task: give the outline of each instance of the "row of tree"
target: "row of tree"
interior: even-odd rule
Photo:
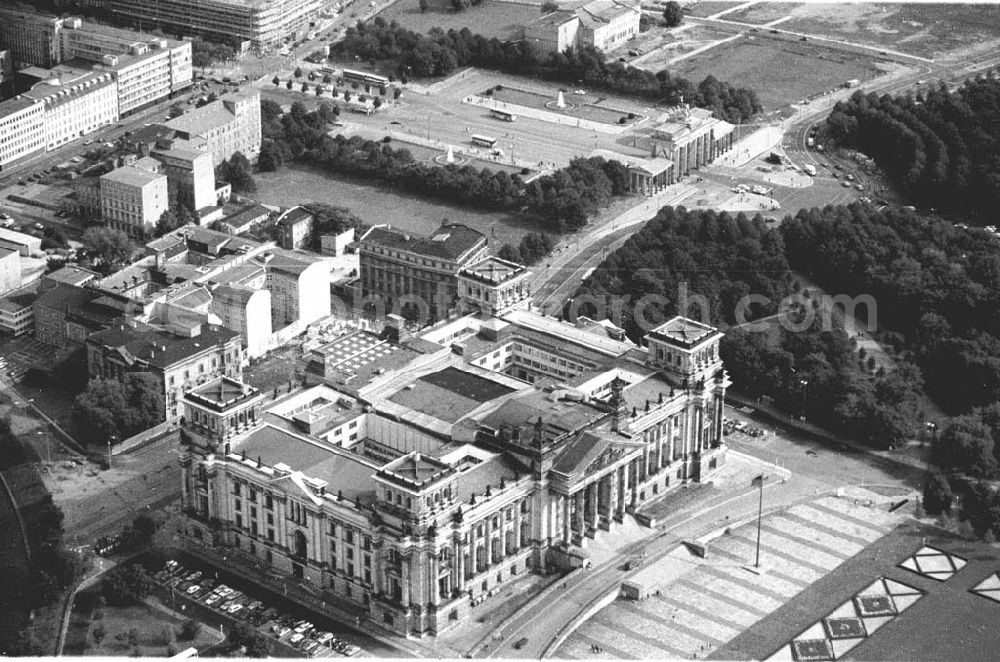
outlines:
[[[347,29],[344,38],[334,46],[334,53],[342,57],[393,61],[401,76],[431,77],[448,75],[459,67],[474,66],[575,85],[579,84],[612,92],[640,97],[658,103],[674,105],[685,101],[712,110],[716,116],[734,123],[745,123],[762,109],[755,91],[745,88],[738,88],[709,76],[697,85],[680,76],[673,76],[666,70],[655,73],[629,66],[621,62],[608,62],[602,52],[589,47],[558,53],[540,53],[534,44],[524,40],[506,42],[472,33],[468,28],[446,31],[435,27],[425,36],[377,16],[372,23],[360,23]]]
[[[589,217],[609,202],[612,196],[626,193],[627,171],[622,163],[597,157],[575,159],[565,168],[525,185],[519,175],[468,166],[442,166],[415,160],[407,149],[396,150],[386,143],[339,135],[335,137],[323,136],[319,144],[305,154],[303,159],[328,171],[349,175],[359,175],[416,192],[458,203],[502,211],[522,211],[552,232],[574,231],[585,225]]]
[[[945,83],[915,96],[911,94],[897,96],[856,93],[847,101],[837,103],[827,121],[828,134],[840,144],[855,148],[871,156],[902,189],[916,202],[929,207],[962,212],[985,224],[995,222],[995,211],[1000,204],[1000,162],[995,158],[1000,146],[1000,81],[992,70],[950,92]]]
[[[912,212],[890,208],[880,210],[858,203],[852,205],[803,210],[781,225],[790,264],[815,278],[828,291],[852,296],[871,295],[878,328],[893,330],[884,336],[904,349],[923,370],[929,392],[949,413],[964,413],[975,407],[986,406],[1000,399],[1000,294],[1000,241],[983,230],[957,228],[950,223],[922,217]],[[863,316],[870,313],[865,305],[856,310]]]

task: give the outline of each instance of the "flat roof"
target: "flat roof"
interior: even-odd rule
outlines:
[[[562,322],[554,318],[541,315],[524,310],[517,309],[503,315],[504,320],[516,326],[536,331],[550,336],[558,340],[583,346],[588,350],[615,357],[620,356],[633,349],[634,345],[612,339],[604,335],[599,335],[584,329],[577,328],[570,324]]]
[[[500,284],[526,272],[526,268],[522,265],[493,256],[489,256],[483,260],[461,270],[460,275],[491,284]]]

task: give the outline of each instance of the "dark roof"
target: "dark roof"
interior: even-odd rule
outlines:
[[[306,209],[300,206],[296,206],[284,212],[279,219],[279,223],[283,225],[289,225],[299,222],[311,220],[314,215]]]
[[[39,295],[36,304],[43,307],[59,310],[64,312],[78,308],[100,297],[102,293],[98,291],[62,282],[56,282],[55,286],[46,290]]]
[[[239,338],[239,333],[214,325],[204,325],[199,335],[192,337],[181,337],[140,324],[135,327],[128,325],[119,325],[97,333],[88,338],[88,344],[119,350],[125,358],[163,369],[215,347],[221,346],[235,338]]]
[[[512,388],[481,376],[452,367],[448,367],[437,372],[424,375],[418,381],[437,386],[456,395],[472,399],[479,403],[485,403],[512,392]]]
[[[553,464],[553,470],[568,475],[582,476],[586,474],[592,463],[607,451],[612,459],[619,458],[642,447],[642,443],[610,439],[600,436],[589,431],[585,431],[565,445],[559,456]]]
[[[441,225],[430,237],[418,237],[384,226],[375,226],[362,237],[361,244],[371,244],[403,250],[427,256],[455,260],[478,245],[487,243],[485,235],[465,225],[454,223],[450,224],[446,223]]]
[[[240,226],[246,223],[253,221],[258,218],[269,215],[271,210],[259,204],[253,204],[243,208],[236,212],[225,217],[222,222],[230,224],[234,226]]]

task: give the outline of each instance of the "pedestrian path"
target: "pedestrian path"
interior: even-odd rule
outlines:
[[[869,503],[848,497],[824,496],[763,518],[760,542],[761,569],[752,572],[756,547],[757,525],[755,521],[735,528],[709,542],[706,558],[693,561],[689,572],[649,589],[652,594],[640,600],[619,599],[583,624],[555,653],[556,658],[703,658],[741,633],[896,526],[901,517]],[[667,558],[649,567],[674,562]]]

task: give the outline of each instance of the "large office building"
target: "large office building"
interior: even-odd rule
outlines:
[[[112,74],[107,72],[92,72],[77,76],[54,77],[37,84],[23,96],[44,103],[46,149],[51,150],[118,120],[118,88]]]
[[[431,237],[420,237],[386,226],[376,226],[367,231],[359,241],[360,276],[363,295],[377,307],[384,306],[383,313],[406,309],[423,316],[427,322],[445,318],[458,299],[458,272],[484,259],[487,255],[487,239],[483,234],[462,224],[444,223]]]
[[[325,0],[105,0],[105,8],[119,21],[141,27],[156,26],[172,32],[201,35],[213,40],[231,43],[249,41],[258,46],[274,45],[301,32],[317,19],[325,4]]]
[[[130,165],[118,168],[100,177],[101,212],[104,222],[110,227],[123,231],[133,237],[141,238],[153,228],[162,215],[169,207],[168,176]]]
[[[182,438],[184,541],[192,551],[286,586],[288,595],[320,610],[332,604],[404,636],[434,635],[490,612],[512,578],[523,573],[577,567],[587,561],[586,541],[609,533],[682,484],[708,480],[724,462],[723,400],[729,381],[718,354],[719,331],[685,318],[674,318],[647,334],[645,348],[609,336],[604,326],[582,328],[521,310],[501,317],[463,317],[408,338],[399,318],[392,318],[384,336],[358,330],[317,350],[316,384],[264,407],[264,394],[237,382],[219,379],[187,393]],[[521,378],[522,368],[540,376],[534,382]]]
[[[50,67],[61,61],[58,38],[59,32],[63,24],[63,20],[54,16],[7,8],[0,8],[0,48],[9,52],[15,69],[30,65]]]
[[[21,95],[14,98],[0,102],[0,172],[28,158],[44,153],[46,147],[45,104],[41,101]]]
[[[216,165],[240,151],[250,162],[255,162],[259,154],[261,144],[260,91],[253,90],[223,95],[217,100],[166,122],[164,126],[173,131],[175,138],[187,141],[190,147],[211,153]]]

